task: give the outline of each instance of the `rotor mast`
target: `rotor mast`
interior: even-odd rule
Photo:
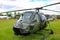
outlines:
[[[37,13],[39,13],[39,10],[44,8],[42,7],[40,8],[35,8]]]

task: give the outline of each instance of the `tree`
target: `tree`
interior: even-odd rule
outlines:
[[[0,15],[1,16],[3,16],[1,12]]]
[[[6,12],[7,14],[7,16],[11,17],[11,13],[10,12]]]

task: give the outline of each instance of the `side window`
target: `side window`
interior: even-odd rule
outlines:
[[[34,21],[35,19],[38,23],[39,21],[37,13],[34,18]]]

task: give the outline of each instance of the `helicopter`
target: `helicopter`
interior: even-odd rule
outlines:
[[[22,13],[20,17],[15,24],[14,23],[13,30],[15,35],[27,35],[31,33],[34,33],[38,31],[43,30],[46,28],[49,23],[49,22],[45,15],[43,15],[45,14],[39,11],[40,10],[44,10],[56,12],[60,13],[60,11],[51,10],[47,9],[42,9],[45,7],[51,6],[55,5],[60,4],[60,2],[56,3],[48,5],[42,7],[32,8],[28,9],[16,10],[17,11],[27,11]],[[53,34],[54,33],[52,29],[51,30],[51,34]],[[25,10],[37,10],[35,11],[28,11]]]

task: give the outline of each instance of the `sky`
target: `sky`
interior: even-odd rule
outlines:
[[[32,8],[44,6],[50,4],[58,2],[60,2],[60,0],[52,0],[54,1],[50,0],[0,0],[0,12],[10,11],[22,9]],[[60,3],[59,5],[49,6],[51,7],[46,7],[46,9],[48,9],[60,11]],[[47,14],[59,14],[60,16],[60,13],[48,11],[43,11],[45,10],[41,11]]]

